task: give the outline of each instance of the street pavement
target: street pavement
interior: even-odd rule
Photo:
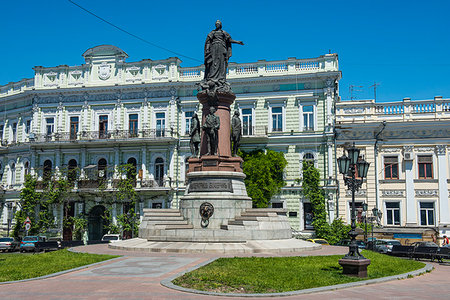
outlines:
[[[82,252],[124,255],[122,258],[50,278],[0,285],[0,299],[181,299],[249,299],[242,297],[229,297],[201,295],[178,291],[164,287],[159,282],[217,256],[217,254],[193,254],[149,253],[109,249],[105,244],[78,247],[74,250]],[[449,292],[450,265],[433,263],[435,270],[420,276],[412,278],[324,292],[302,295],[287,296],[282,299],[428,299],[449,299]],[[308,251],[285,254],[290,256],[297,255],[326,255],[343,254],[347,253],[347,247],[325,246],[320,250]],[[283,256],[283,254],[272,255],[256,254],[227,256]],[[261,297],[260,299],[275,299]],[[228,255],[219,255],[223,257]]]

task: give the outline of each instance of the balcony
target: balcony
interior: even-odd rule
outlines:
[[[347,123],[356,121],[373,122],[379,122],[384,120],[389,121],[411,121],[415,120],[428,121],[450,119],[450,99],[444,99],[441,97],[436,97],[432,100],[411,101],[408,97],[402,100],[404,101],[380,103],[377,103],[373,100],[349,101],[344,101],[336,104],[336,108],[337,112],[336,117],[336,122]]]
[[[81,131],[77,133],[71,132],[57,132],[50,134],[38,134],[34,135],[34,142],[53,142],[66,141],[70,142],[81,141],[104,140],[134,139],[152,139],[175,138],[177,133],[172,129],[146,129],[148,130],[135,131],[123,130],[101,131]]]

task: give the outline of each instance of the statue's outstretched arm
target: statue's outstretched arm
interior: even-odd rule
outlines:
[[[232,39],[230,39],[230,43],[241,44],[239,45],[243,45],[245,44],[241,41],[237,41]]]

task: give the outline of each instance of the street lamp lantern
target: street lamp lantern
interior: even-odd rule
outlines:
[[[375,216],[376,217],[378,213],[378,210],[375,206],[372,210],[373,216]]]
[[[357,164],[358,175],[362,178],[366,178],[367,176],[368,171],[370,163],[369,163],[364,160],[360,160],[362,161],[358,161]]]
[[[344,155],[337,159],[338,161],[339,172],[342,174],[347,174],[350,164],[350,159],[346,156]]]
[[[370,260],[365,258],[364,256],[359,253],[359,249],[356,240],[358,233],[356,230],[356,219],[355,196],[355,192],[362,186],[363,178],[367,176],[368,170],[370,164],[363,159],[359,159],[360,149],[356,148],[353,142],[353,146],[347,150],[348,156],[344,155],[338,158],[339,173],[343,174],[344,183],[351,191],[352,196],[351,219],[351,230],[349,233],[351,240],[349,246],[349,252],[343,257],[345,258],[339,260],[339,264],[343,267],[344,274],[352,275],[360,277],[367,277],[367,267],[370,263]],[[363,210],[367,212],[367,203]],[[359,178],[355,177],[357,173]]]
[[[367,203],[363,203],[362,207],[364,212],[367,212],[368,208],[368,204]]]
[[[348,149],[348,155],[350,159],[350,163],[353,165],[355,165],[357,162],[359,157],[360,151],[360,149],[356,148],[354,143],[352,147]]]

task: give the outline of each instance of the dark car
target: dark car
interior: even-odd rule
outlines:
[[[0,238],[0,251],[5,252],[9,252],[19,250],[20,244],[18,241],[11,237],[3,237],[5,238]]]
[[[349,239],[346,239],[338,241],[335,245],[338,246],[349,246],[350,242],[350,240]]]
[[[411,244],[413,246],[417,248],[418,247],[433,247],[431,248],[439,247],[436,243],[428,241],[421,241],[419,242],[415,242]]]

